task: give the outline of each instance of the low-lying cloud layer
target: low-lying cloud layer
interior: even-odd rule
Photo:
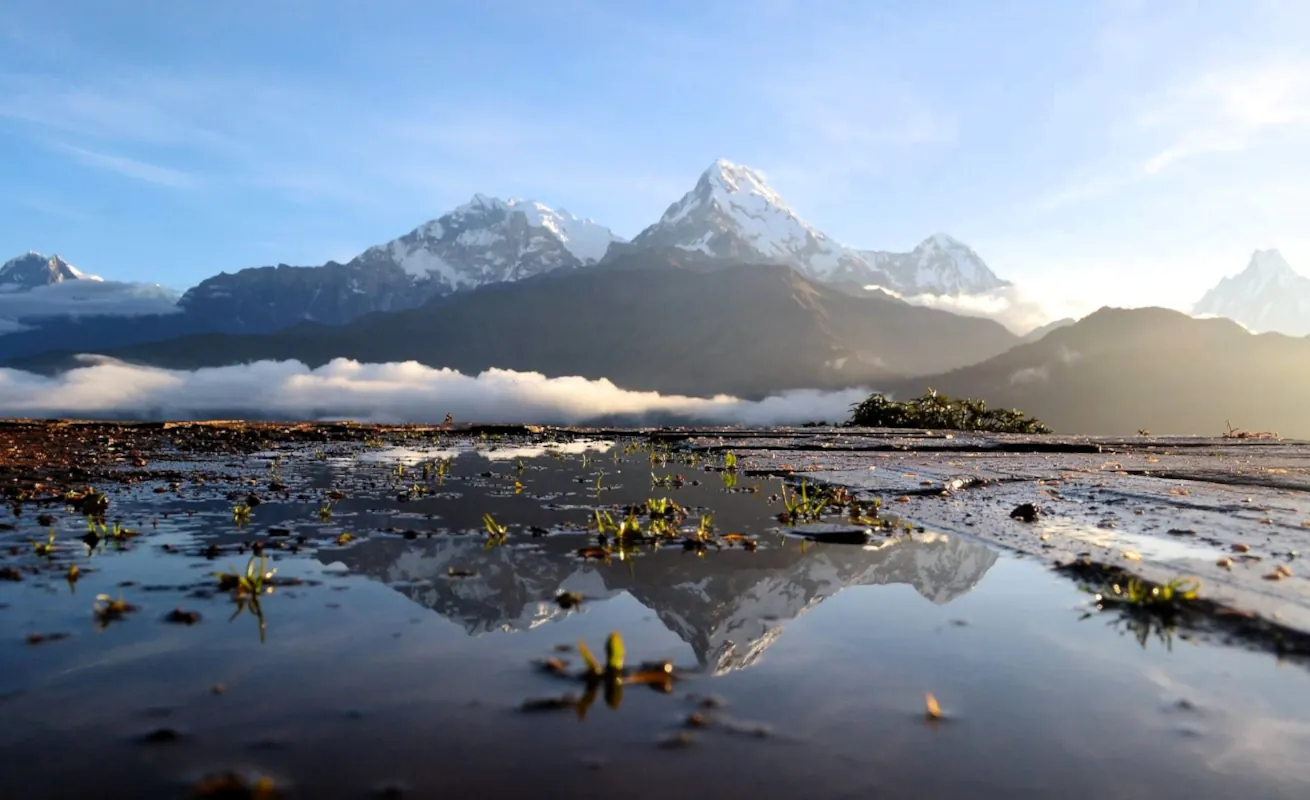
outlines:
[[[983,293],[959,295],[903,295],[882,290],[914,305],[938,309],[965,316],[993,319],[1017,335],[1024,336],[1038,328],[1058,320],[1081,318],[1095,309],[1085,303],[1054,301],[1050,298],[1037,298],[1018,286],[1012,285]]]
[[[0,292],[0,334],[14,332],[23,328],[19,322],[47,317],[100,315],[125,316],[174,313],[179,310],[176,304],[177,294],[157,284],[80,280],[62,282],[34,288],[26,291]]]
[[[273,361],[192,371],[174,371],[125,363],[101,357],[84,356],[85,365],[52,377],[0,368],[0,416],[155,419],[243,418],[258,419],[351,419],[376,422],[441,422],[448,412],[461,422],[514,422],[556,424],[657,424],[698,423],[748,426],[846,420],[850,405],[864,399],[870,390],[852,389],[839,391],[793,390],[755,402],[724,395],[700,398],[625,390],[608,381],[491,369],[473,377],[448,369],[434,369],[414,362],[370,364],[340,358],[314,370],[297,361]]]

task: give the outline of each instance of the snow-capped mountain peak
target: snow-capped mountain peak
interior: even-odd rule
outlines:
[[[790,212],[782,198],[766,182],[762,174],[749,167],[736,164],[720,157],[702,175],[701,180],[711,185],[713,192],[720,194],[743,194],[756,196],[773,205]]]
[[[844,271],[868,271],[868,267],[849,249],[837,243],[799,217],[768,184],[759,171],[719,158],[701,174],[694,188],[669,207],[658,222],[642,231],[632,242],[636,246],[660,248],[674,247],[741,261],[786,263],[819,280],[834,280]]]
[[[487,284],[515,280],[561,268],[573,268],[598,261],[612,242],[623,241],[604,226],[532,200],[512,199],[508,201],[478,193],[467,203],[393,241],[369,249],[352,263],[376,267],[391,263],[415,279],[440,292],[471,288]]]
[[[1296,272],[1277,249],[1255,250],[1242,273],[1223,278],[1216,286],[1209,290],[1193,308],[1193,314],[1227,317],[1256,332],[1275,331],[1297,336],[1310,334],[1310,278]]]
[[[906,294],[953,294],[985,292],[1008,284],[993,273],[972,249],[945,233],[935,233],[908,254],[857,250],[836,241],[801,218],[766,181],[762,172],[721,158],[703,172],[693,189],[668,208],[659,221],[643,231],[632,241],[635,246],[676,247],[726,258],[787,263],[809,277],[823,282],[881,286]]]
[[[1285,279],[1297,276],[1296,272],[1277,249],[1255,250],[1245,271],[1264,281]]]
[[[102,281],[100,277],[85,273],[77,269],[57,255],[46,256],[35,251],[30,251],[25,254],[9,260],[0,267],[0,286],[10,291],[26,290],[71,280]]]
[[[879,251],[862,251],[861,255],[888,271],[897,285],[892,287],[907,294],[973,294],[994,290],[1010,284],[995,275],[973,249],[947,234],[938,232],[925,239],[908,254],[891,253]]]
[[[533,226],[543,227],[554,233],[574,256],[584,263],[597,262],[603,257],[611,243],[624,241],[608,228],[589,218],[579,218],[562,209],[553,209],[537,201],[512,199],[505,204],[512,210],[522,212]]]

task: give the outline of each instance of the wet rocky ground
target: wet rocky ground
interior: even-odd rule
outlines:
[[[1310,655],[1310,569],[1301,558],[1310,552],[1310,444],[1269,439],[1154,438],[1102,439],[926,433],[917,434],[827,429],[747,433],[726,431],[661,437],[704,452],[735,451],[744,474],[778,476],[844,486],[880,499],[886,508],[932,530],[963,534],[1067,568],[1073,576],[1127,572],[1160,583],[1188,576],[1202,580],[1206,599],[1222,607],[1233,628],[1291,654]]]
[[[1273,440],[1085,440],[843,430],[596,430],[458,426],[408,427],[257,423],[109,425],[0,423],[0,762],[7,795],[26,797],[423,797],[469,789],[496,796],[955,797],[1304,797],[1310,789],[1306,582],[1300,559],[1310,532],[1310,448]]]

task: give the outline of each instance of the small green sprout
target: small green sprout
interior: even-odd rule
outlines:
[[[616,632],[612,632],[606,640],[606,663],[604,669],[591,652],[584,641],[579,640],[577,647],[578,652],[586,664],[590,676],[599,677],[608,675],[616,678],[622,675],[625,651],[621,636]]]
[[[112,527],[106,526],[103,522],[99,523],[100,535],[107,539],[119,542],[129,539],[138,535],[138,532],[125,527],[121,523],[116,521]]]
[[[484,527],[488,534],[488,544],[504,544],[507,538],[508,532],[508,527],[497,522],[490,513],[484,513],[483,518]]]
[[[322,506],[318,511],[318,516],[321,522],[327,522],[331,520],[333,511],[333,504],[329,501]]]
[[[735,453],[729,451],[725,453],[724,459],[725,465],[725,470],[734,471],[737,469],[738,459]]]
[[[596,508],[593,513],[593,523],[600,534],[617,533],[620,527],[613,519],[610,513]]]
[[[33,547],[36,555],[42,557],[51,557],[57,548],[55,542],[56,538],[54,530],[52,529],[48,531],[48,536],[46,542],[34,542]]]
[[[696,537],[702,541],[709,539],[712,535],[713,529],[713,523],[712,514],[705,512],[699,519]]]
[[[621,525],[616,532],[617,537],[621,539],[626,538],[637,538],[643,536],[642,532],[641,523],[634,510],[626,517]]]
[[[817,493],[811,498],[807,483],[802,479],[799,492],[788,494],[785,482],[781,485],[781,497],[785,510],[779,515],[779,519],[785,524],[792,524],[797,522],[819,520],[829,500],[826,496],[821,499]]]
[[[271,582],[277,570],[267,570],[267,557],[262,554],[257,557],[252,555],[243,574],[233,569],[227,572],[217,572],[213,574],[218,578],[220,590],[230,590],[238,597],[257,597],[263,594],[272,593],[273,589]],[[258,558],[258,567],[256,567],[256,558]]]
[[[251,510],[250,506],[244,503],[239,503],[233,507],[233,519],[235,524],[239,527],[243,526],[249,522],[251,515]]]
[[[612,632],[607,639],[606,644],[606,669],[611,674],[621,674],[624,664],[625,649],[620,635],[616,632]]]
[[[1194,577],[1174,578],[1164,584],[1157,585],[1132,577],[1122,584],[1116,583],[1108,585],[1099,592],[1101,604],[1115,604],[1138,608],[1174,608],[1178,603],[1194,600],[1199,596],[1200,581]]]

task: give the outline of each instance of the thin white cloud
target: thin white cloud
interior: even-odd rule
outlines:
[[[54,134],[77,142],[62,149],[90,165],[169,185],[202,184],[275,191],[299,203],[329,202],[393,214],[403,208],[411,225],[467,200],[475,191],[504,196],[533,196],[585,216],[600,217],[603,210],[571,201],[619,191],[666,206],[674,184],[668,174],[637,161],[638,147],[608,135],[602,107],[585,108],[576,113],[516,106],[512,111],[491,103],[454,105],[437,97],[415,95],[400,111],[372,96],[341,94],[333,88],[283,82],[278,76],[232,72],[222,75],[118,71],[74,83],[44,74],[0,74],[0,117],[27,124],[41,140]],[[109,151],[162,146],[206,166],[191,173],[128,159]],[[615,159],[623,158],[628,168],[616,172]]]
[[[174,188],[190,188],[196,186],[198,182],[195,176],[185,172],[118,155],[99,152],[66,144],[58,144],[56,149],[70,156],[83,165],[115,173],[132,179]]]
[[[1242,154],[1259,145],[1262,138],[1286,131],[1303,132],[1310,129],[1310,60],[1268,60],[1212,66],[1199,76],[1175,81],[1154,90],[1117,96],[1116,105],[1130,110],[1109,116],[1104,132],[1106,154],[1077,169],[1064,184],[1034,201],[1033,209],[1044,214],[1089,200],[1123,194],[1137,184],[1157,177],[1186,162],[1209,156]]]
[[[723,395],[699,398],[620,389],[609,381],[569,377],[548,378],[540,374],[492,369],[471,377],[449,369],[435,369],[412,362],[369,365],[341,358],[313,371],[297,361],[264,361],[246,365],[188,371],[163,370],[97,357],[84,357],[85,365],[53,377],[0,368],[0,416],[27,417],[74,416],[97,418],[110,417],[199,418],[236,414],[252,418],[346,418],[382,422],[440,422],[448,412],[463,421],[578,424],[595,421],[641,422],[665,420],[747,426],[845,420],[852,404],[864,399],[869,390],[855,389],[831,392],[798,389],[754,402]]]
[[[1225,139],[1213,138],[1180,142],[1159,152],[1147,160],[1142,167],[1142,172],[1147,176],[1156,174],[1173,164],[1199,156],[1220,153],[1237,153],[1245,149],[1245,143],[1239,139]]]
[[[132,316],[178,312],[176,292],[156,284],[132,283],[96,280],[63,281],[25,291],[0,292],[0,333],[11,333],[21,329],[14,324],[46,317],[103,315],[114,316]],[[11,323],[7,328],[4,321]]]
[[[1200,156],[1243,152],[1261,135],[1272,130],[1310,123],[1310,61],[1272,61],[1214,70],[1189,83],[1169,90],[1137,119],[1142,134],[1162,133],[1169,142],[1141,167],[1146,174],[1156,174],[1167,166]]]
[[[1048,323],[1067,318],[1079,318],[1094,310],[1096,305],[1081,301],[1062,299],[1055,295],[1035,293],[1018,285],[1009,285],[985,293],[954,295],[903,295],[878,287],[874,287],[914,305],[943,310],[964,316],[993,319],[1017,335],[1024,335]]]

